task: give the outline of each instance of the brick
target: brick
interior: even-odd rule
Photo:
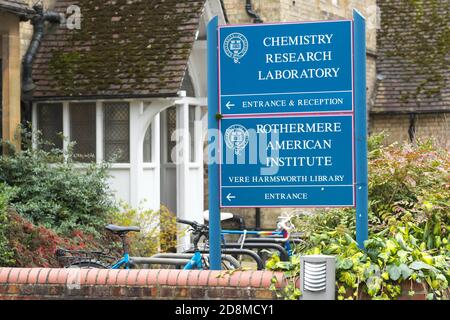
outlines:
[[[108,274],[106,282],[107,285],[115,285],[117,282],[117,278],[120,271],[121,270],[113,269],[109,269],[108,272]]]
[[[125,287],[118,286],[115,286],[111,287],[111,295],[114,297],[119,297],[124,296],[126,295],[125,288]]]
[[[51,269],[49,274],[48,275],[47,279],[47,283],[51,284],[55,283],[59,283],[57,282],[59,271],[60,273],[61,269]]]
[[[88,285],[92,285],[96,284],[96,281],[98,274],[99,269],[88,269],[88,271],[85,280],[85,284]]]
[[[0,282],[0,297],[2,294],[6,294],[7,292],[8,286],[10,285],[6,284],[1,284]]]
[[[187,284],[190,286],[197,286],[198,284],[198,279],[202,271],[203,273],[204,271],[191,270],[189,273],[187,281]]]
[[[159,290],[159,297],[164,298],[173,298],[174,296],[174,288],[165,286],[161,286]]]
[[[179,286],[183,286],[187,285],[188,281],[189,273],[192,271],[185,270],[181,270],[178,277],[177,281],[177,285]]]
[[[267,289],[262,289],[264,290],[256,290],[255,293],[255,298],[258,299],[273,299],[273,292]]]
[[[127,279],[126,280],[126,285],[128,286],[132,285],[136,285],[137,276],[141,270],[129,270]]]
[[[128,270],[126,270],[122,269],[121,271],[120,269],[116,279],[116,284],[119,285],[124,285],[126,284],[126,280],[128,275]]]
[[[59,271],[56,281],[56,283],[62,284],[66,284],[67,282],[68,277],[69,273],[68,269],[60,269],[60,273]]]
[[[20,290],[20,294],[23,295],[32,295],[34,292],[34,286],[29,284],[22,284],[19,288]]]
[[[239,286],[240,279],[242,272],[234,272],[233,274],[229,276],[229,286]]]
[[[201,288],[195,287],[197,288],[191,288],[190,291],[190,297],[194,299],[203,299],[205,298],[206,290],[205,288]]]
[[[227,276],[221,273],[223,272],[217,271],[210,271],[210,272],[208,275],[208,281],[207,285],[210,286],[218,286],[219,284],[219,278],[217,277],[223,276]],[[201,285],[200,282],[199,280],[199,285]]]
[[[230,275],[227,273],[222,272],[221,275],[222,276],[218,278],[218,286],[225,287],[229,286],[230,279]]]
[[[175,297],[178,298],[187,298],[188,296],[188,288],[184,287],[176,287],[175,290]]]
[[[6,283],[8,279],[8,276],[11,270],[11,268],[0,268],[0,283],[4,283],[4,282]]]
[[[125,287],[126,296],[129,297],[142,297],[143,295],[143,288],[141,287]]]
[[[168,277],[170,270],[166,269],[161,269],[158,275],[157,282],[160,285],[166,285],[167,283]]]
[[[97,275],[95,284],[98,285],[105,285],[107,282],[108,275],[110,270],[106,269],[103,269],[99,270]]]
[[[239,288],[223,288],[223,297],[224,299],[237,298],[241,298],[241,294],[243,290]]]
[[[147,286],[147,278],[148,270],[140,270],[136,278],[136,285],[141,286]]]
[[[272,283],[272,279],[275,273],[266,271],[263,275],[261,281],[261,287],[268,288]]]
[[[151,270],[148,272],[147,279],[147,284],[149,285],[153,285],[157,284],[158,277],[160,270]]]
[[[255,287],[261,287],[262,279],[264,272],[265,271],[253,271],[252,274],[250,282],[250,286]]]
[[[142,296],[145,297],[156,297],[157,295],[157,288],[155,287],[143,287],[142,290]]]
[[[209,287],[211,288],[207,288],[206,293],[207,297],[214,299],[222,298],[223,294],[223,289],[219,287]]]
[[[44,268],[34,268],[28,273],[27,283],[37,283],[38,279],[38,276],[43,269]]]
[[[11,268],[9,274],[7,281],[7,282],[12,283],[17,283],[18,278],[21,270],[20,268]]]
[[[91,296],[96,297],[107,297],[111,296],[111,290],[109,286],[96,285],[92,287],[92,289]]]
[[[22,283],[20,284],[27,283],[28,276],[32,269],[28,268],[24,268],[20,269],[20,272],[17,279],[17,283]]]
[[[252,273],[253,272],[246,271],[244,272],[242,272],[241,275],[238,286],[239,285],[241,287],[246,287],[250,285],[250,281]]]
[[[20,292],[19,287],[19,285],[15,284],[9,284],[7,288],[7,291],[5,291],[9,294],[11,294],[15,295],[19,293]]]
[[[167,285],[171,286],[175,286],[177,284],[177,280],[180,272],[179,270],[170,270],[167,279]]]
[[[52,285],[44,287],[47,288],[47,293],[50,295],[60,296],[63,292],[63,287],[59,285]]]

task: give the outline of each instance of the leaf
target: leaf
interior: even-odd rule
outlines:
[[[345,270],[351,269],[353,265],[353,263],[351,259],[347,258],[343,259],[345,260],[342,260],[340,267]]]
[[[413,272],[406,264],[402,263],[399,267],[401,271],[402,277],[405,281],[406,280],[411,276]]]
[[[430,270],[434,271],[437,270],[433,267],[421,261],[414,261],[409,265],[409,269],[410,268],[414,270]]]
[[[400,268],[398,266],[394,265],[389,265],[388,267],[387,265],[387,270],[391,279],[395,281],[397,281],[400,277],[402,273]]]

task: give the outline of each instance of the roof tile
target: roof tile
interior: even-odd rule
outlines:
[[[446,0],[417,1],[401,0],[385,0],[377,2],[381,11],[381,28],[377,35],[377,44],[378,50],[377,69],[378,77],[382,79],[378,81],[378,88],[371,112],[375,113],[390,112],[435,112],[450,111],[450,67],[450,2]]]
[[[70,30],[64,25],[48,30],[45,36],[33,66],[33,78],[37,86],[34,95],[36,100],[50,99],[85,98],[104,96],[122,97],[147,96],[175,96],[181,86],[205,1],[201,0],[56,0],[55,11],[65,12],[68,6],[75,4],[81,8],[81,30]]]

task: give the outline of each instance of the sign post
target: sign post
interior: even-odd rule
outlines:
[[[213,146],[218,146],[217,136],[215,134],[218,129],[218,119],[215,118],[218,111],[218,97],[217,54],[218,39],[217,34],[218,19],[216,15],[209,23],[207,27],[207,31],[208,45],[207,49],[208,81],[208,146],[209,150],[208,154],[211,155],[218,152],[218,148]],[[209,219],[210,255],[210,270],[221,270],[221,245],[220,236],[221,230],[220,219],[219,196],[219,172],[218,163],[209,159],[208,163]]]
[[[220,165],[209,164],[209,198],[211,221],[210,241],[211,245],[211,260],[220,249],[220,230],[219,207],[357,207],[357,239],[361,248],[367,236],[367,172],[365,86],[365,31],[364,18],[355,11],[353,20],[344,20],[315,22],[218,26],[214,19],[208,26],[208,50],[208,65],[209,129],[219,130],[214,146],[219,153]]]
[[[353,13],[354,21],[354,42],[355,54],[354,58],[355,72],[355,108],[356,152],[357,158],[356,165],[356,200],[357,204],[356,209],[356,239],[360,248],[364,248],[364,241],[368,239],[368,175],[367,152],[367,122],[366,99],[366,47],[365,18],[355,9]]]

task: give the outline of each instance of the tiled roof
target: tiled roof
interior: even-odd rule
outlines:
[[[24,0],[0,0],[0,11],[7,11],[18,15],[24,18],[27,14],[31,14],[35,12],[26,4]]]
[[[381,11],[381,28],[377,35],[377,45],[378,57],[377,62],[378,88],[371,112],[437,112],[450,111],[450,2],[446,0],[414,1],[403,0],[385,0],[377,2]]]
[[[203,9],[205,0],[57,0],[54,11],[65,12],[68,6],[75,4],[81,8],[81,30],[70,30],[64,25],[47,30],[33,66],[33,79],[37,87],[34,93],[34,100],[112,97],[134,97],[175,96],[180,89]]]

